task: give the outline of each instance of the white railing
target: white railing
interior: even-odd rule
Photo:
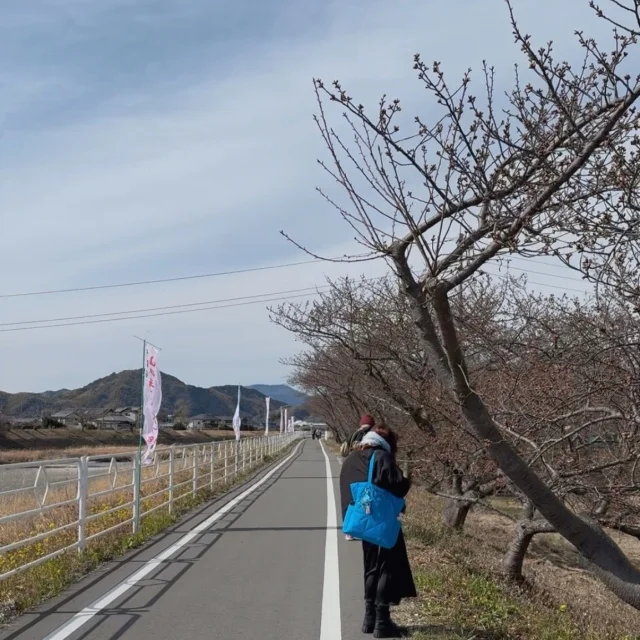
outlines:
[[[169,514],[199,493],[212,492],[230,485],[239,477],[262,463],[266,457],[274,457],[300,436],[296,432],[259,437],[247,437],[238,442],[230,440],[204,444],[158,448],[151,463],[140,466],[137,451],[65,459],[0,465],[0,581],[71,550],[83,551],[91,541],[130,526],[133,534],[138,533],[145,516],[163,509]]]

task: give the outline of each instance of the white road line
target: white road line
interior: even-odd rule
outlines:
[[[42,640],[63,640],[67,638],[132,588],[149,574],[213,524],[266,482],[295,456],[303,442],[300,442],[289,456],[265,475],[261,479],[231,500],[171,546],[144,564],[141,568],[102,597],[76,614],[68,621]]]
[[[341,627],[340,592],[338,542],[337,516],[334,485],[329,457],[322,442],[320,443],[325,459],[327,483],[327,524],[325,548],[325,557],[323,591],[322,600],[320,640],[342,640]]]

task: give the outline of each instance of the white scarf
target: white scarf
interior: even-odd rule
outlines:
[[[365,434],[361,441],[361,445],[366,445],[379,446],[389,453],[391,453],[391,446],[383,437],[378,434],[370,431],[366,434]]]

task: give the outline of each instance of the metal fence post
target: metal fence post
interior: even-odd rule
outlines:
[[[134,488],[133,486],[134,494],[133,517],[133,533],[136,534],[140,531],[140,524],[141,506],[140,502],[141,484],[141,475],[140,471],[141,461],[139,455],[134,455],[134,462],[133,470],[134,476]]]
[[[238,458],[239,454],[238,447],[239,449],[239,443],[237,439],[235,441],[235,462],[234,477],[234,481],[237,476],[239,467],[239,462]]]
[[[228,443],[226,440],[224,443],[224,483],[226,487],[228,480]]]
[[[242,448],[242,469],[243,473],[245,472],[246,468],[246,459],[247,441],[246,440],[242,441],[241,440]]]
[[[210,471],[210,490],[212,491],[214,490],[215,468],[215,443],[212,442],[210,446],[211,450]]]
[[[87,510],[88,488],[88,459],[86,456],[80,458],[78,470],[78,535],[79,551],[83,551],[86,546],[86,522]]]
[[[198,486],[198,445],[194,445],[193,456],[193,494],[195,498]]]
[[[174,490],[174,483],[175,463],[175,445],[171,445],[169,455],[169,514],[173,514]]]

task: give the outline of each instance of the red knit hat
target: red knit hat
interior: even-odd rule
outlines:
[[[360,421],[360,426],[367,426],[371,427],[375,426],[375,420],[373,416],[369,414],[364,414],[366,415],[363,415]]]

